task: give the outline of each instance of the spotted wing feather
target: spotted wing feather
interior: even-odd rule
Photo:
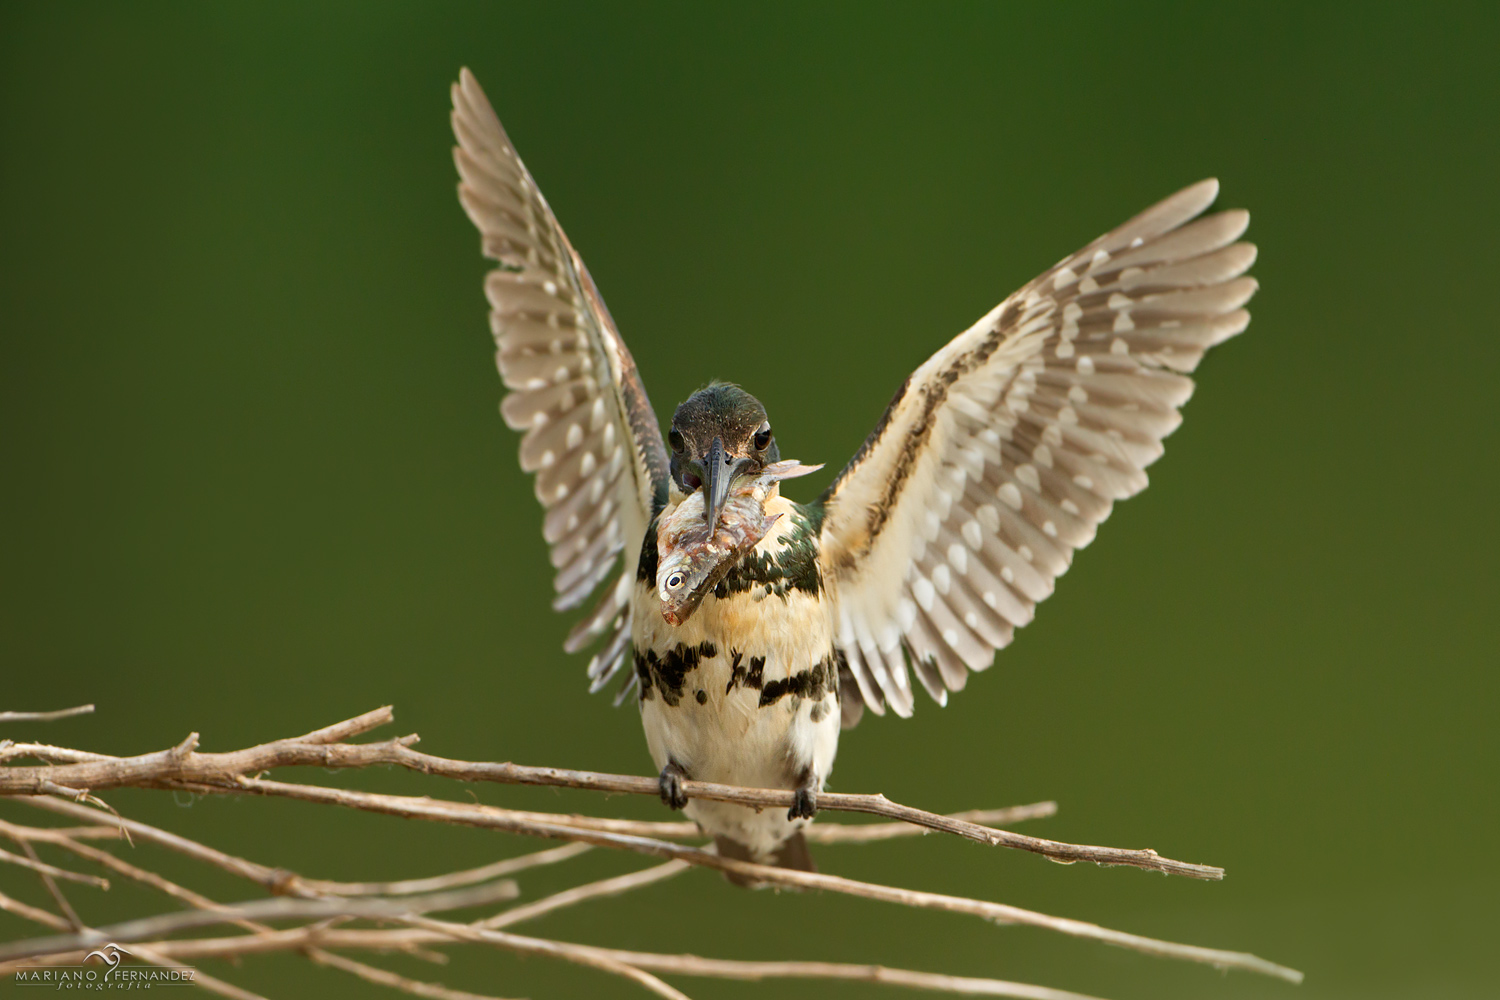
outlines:
[[[969,671],[986,669],[1069,566],[1074,551],[1088,544],[1114,503],[1147,486],[1146,467],[1160,455],[1194,386],[1188,376],[1208,348],[1244,330],[1250,317],[1243,307],[1257,285],[1243,275],[1256,258],[1253,245],[1236,241],[1249,222],[1243,210],[1198,217],[1218,195],[1212,179],[1187,188],[1059,262],[941,349],[909,378],[864,446],[823,496],[822,561],[839,609],[837,638],[864,703],[881,714],[888,705],[903,717],[914,709],[908,666],[936,701],[963,687]]]
[[[588,668],[594,690],[606,684],[623,663],[628,627],[626,606],[637,558],[655,500],[667,481],[667,463],[658,425],[634,363],[585,266],[565,236],[474,77],[465,69],[451,91],[460,201],[481,234],[483,253],[501,263],[485,280],[500,375],[508,391],[500,410],[510,427],[525,432],[519,451],[522,468],[535,474],[535,493],[546,510],[542,529],[556,573],[554,608],[575,608],[611,573],[622,550],[627,564],[594,610],[571,631],[564,647],[573,652],[601,636],[608,637]]]

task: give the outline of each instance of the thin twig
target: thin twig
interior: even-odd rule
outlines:
[[[120,759],[107,755],[36,743],[12,743],[8,741],[0,741],[0,763],[28,757],[39,759],[49,764],[99,762]]]
[[[590,844],[574,843],[491,863],[487,865],[434,877],[384,882],[343,882],[306,878],[299,879],[301,885],[318,894],[344,896],[398,896],[430,892],[469,885],[568,860],[592,849]]]
[[[124,833],[118,826],[88,825],[65,827],[35,827],[0,821],[0,830],[13,839],[24,839],[43,842],[54,842],[60,840],[122,839]]]
[[[417,996],[431,998],[435,1000],[499,1000],[495,997],[449,988],[440,984],[417,980],[322,949],[311,949],[308,956],[316,963],[343,970],[370,982],[400,990]]]
[[[521,906],[513,907],[489,918],[475,922],[474,926],[489,929],[499,929],[539,917],[557,910],[589,900],[611,897],[667,879],[692,867],[687,862],[673,860],[650,868],[568,889]]]
[[[48,722],[95,712],[95,704],[86,704],[65,709],[39,712],[9,711],[0,712],[0,724],[19,722]]]
[[[399,975],[326,950],[365,947],[423,955],[422,948],[456,940],[481,941],[525,954],[546,954],[625,976],[662,996],[681,998],[681,993],[644,970],[750,978],[807,976],[887,983],[978,995],[1055,999],[1071,995],[1028,985],[834,963],[804,962],[746,963],[616,951],[508,934],[499,929],[589,900],[631,891],[698,865],[771,886],[830,891],[921,908],[964,913],[1003,923],[1025,924],[1162,956],[1255,971],[1299,982],[1301,974],[1247,954],[1166,942],[1000,904],[736,861],[671,839],[701,840],[697,825],[525,811],[437,799],[386,795],[267,780],[258,776],[272,767],[354,768],[384,763],[456,780],[578,788],[612,793],[658,795],[656,778],[441,758],[414,750],[415,734],[375,743],[351,744],[346,740],[393,720],[389,706],[308,733],[228,753],[201,753],[196,732],[168,750],[124,759],[39,744],[0,743],[0,763],[26,756],[50,762],[41,766],[0,766],[0,793],[85,823],[58,830],[0,822],[0,832],[21,844],[71,923],[73,934],[0,945],[0,974],[107,939],[133,942],[144,959],[161,962],[181,947],[210,955],[212,941],[166,942],[149,939],[218,923],[232,922],[252,933],[219,941],[228,956],[295,947],[313,960],[416,995],[451,1000],[476,996]],[[183,837],[121,817],[90,793],[113,787],[180,789],[197,793],[269,795],[572,842],[562,847],[432,877],[378,882],[319,881],[236,857]],[[1200,878],[1222,878],[1222,869],[1164,859],[1154,852],[1069,844],[1011,833],[995,827],[1055,813],[1052,803],[941,816],[889,801],[882,795],[820,794],[819,805],[825,811],[853,811],[897,821],[871,824],[819,824],[808,829],[809,841],[858,844],[940,830],[983,843],[1024,849],[1064,863],[1121,864]],[[57,869],[36,858],[33,841],[49,842],[165,892],[197,909],[96,929],[84,926],[52,880]],[[465,925],[434,919],[426,914],[512,893],[514,887],[486,879],[575,856],[593,845],[666,859],[666,864],[578,886]],[[85,835],[139,837],[235,873],[284,898],[223,905],[79,840]],[[758,809],[790,806],[793,792],[688,781],[688,796]],[[407,924],[399,929],[337,928],[331,924],[362,918]],[[322,920],[317,924],[277,932],[261,920]],[[38,910],[44,925],[58,930],[62,919]],[[228,996],[254,996],[218,981]]]
[[[754,981],[769,979],[830,979],[881,984],[975,996],[1013,997],[1022,1000],[1097,1000],[1086,995],[1034,985],[1000,980],[953,976],[870,965],[807,961],[768,961],[764,962],[712,959],[687,954],[669,955],[579,946],[594,950],[636,967],[669,974]]]
[[[114,829],[212,865],[280,895],[308,896],[327,895],[399,895],[455,887],[569,859],[589,850],[591,845],[572,844],[500,861],[478,868],[427,879],[416,879],[393,882],[345,882],[308,878],[282,868],[274,868],[235,856],[174,833],[134,820],[115,817],[118,826]],[[51,812],[88,822],[104,818],[100,812],[90,807],[42,796],[28,796],[15,799]],[[55,840],[53,832],[21,833],[41,830],[5,824],[0,830],[16,829],[18,835],[28,835],[40,840]]]
[[[30,905],[0,893],[0,910],[2,910],[43,925],[55,930],[69,931],[72,927],[67,920],[52,913]]]
[[[29,842],[24,840],[20,842],[30,857],[18,855],[0,848],[0,862],[5,862],[29,869],[45,875],[107,890],[110,882],[96,876],[81,874],[53,866],[39,860],[29,846]]]
[[[636,982],[667,1000],[691,1000],[687,996],[648,972],[610,957],[599,950],[567,943],[521,936],[502,931],[488,930],[470,925],[435,920],[421,916],[402,917],[401,922],[447,935],[458,940],[486,943],[521,954],[550,956],[613,973]]]
[[[395,764],[423,773],[462,780],[559,787],[658,796],[660,782],[655,778],[501,763],[457,761],[411,750],[416,734],[377,743],[351,745],[334,741],[385,723],[392,717],[389,706],[308,734],[229,753],[199,753],[197,733],[171,749],[134,757],[69,764],[16,767],[0,769],[0,794],[34,794],[44,791],[47,782],[78,792],[126,786],[193,787],[204,785],[232,786],[245,776],[279,767],[309,765],[337,768]],[[1083,861],[1108,866],[1127,866],[1209,880],[1223,878],[1222,868],[1167,859],[1149,849],[1125,849],[1071,844],[1023,835],[895,803],[880,794],[822,793],[818,797],[819,809],[858,812],[893,819],[985,843],[1029,851],[1063,863]],[[686,796],[761,808],[789,808],[794,802],[794,791],[782,789],[753,789],[691,780],[681,783]]]
[[[45,796],[27,796],[16,800],[54,813],[89,822],[112,818],[120,830],[126,834],[156,844],[213,866],[254,883],[274,893],[289,895],[310,894],[300,889],[300,876],[283,869],[273,868],[235,856],[174,833],[134,820],[117,816],[111,817],[92,807]]]
[[[785,978],[830,979],[877,983],[965,995],[1015,997],[1025,1000],[1096,1000],[1083,995],[1029,984],[921,972],[873,965],[790,961],[743,961],[621,950],[574,944],[569,947],[594,952],[632,966],[667,974],[752,981]],[[182,960],[243,957],[248,955],[300,950],[314,942],[328,948],[390,951],[418,944],[435,944],[453,940],[453,936],[436,930],[409,928],[397,930],[327,929],[310,926],[258,935],[151,942],[152,946]],[[47,961],[61,964],[82,954],[47,956]],[[0,966],[0,975],[13,970]]]
[[[390,900],[359,898],[328,898],[320,899],[274,898],[220,906],[210,910],[194,910],[173,912],[94,929],[85,928],[75,934],[0,943],[0,962],[70,951],[107,942],[131,942],[169,935],[185,930],[245,920],[320,919],[334,917],[397,920],[416,914],[482,906],[515,897],[518,890],[513,882],[495,881],[481,886]]]
[[[933,832],[930,828],[902,822],[859,824],[819,823],[803,829],[804,836],[810,843],[831,844],[867,843],[903,837],[920,836]],[[1045,818],[1057,814],[1057,804],[1051,800],[1032,804],[990,810],[971,810],[949,814],[947,818],[992,827],[1008,825],[1029,820]]]
[[[106,851],[62,837],[51,841],[58,846],[95,861],[119,873],[156,889],[195,908],[207,910],[225,910],[224,905],[156,874],[131,864]],[[477,995],[448,990],[444,987],[405,978],[365,963],[332,955],[320,948],[309,948],[304,951],[313,961],[349,971],[368,980],[441,1000],[469,1000]],[[268,932],[272,929],[263,923],[237,918],[233,923],[252,932]],[[0,831],[12,836],[12,825],[0,820]],[[587,845],[576,845],[587,851]],[[414,953],[419,950],[414,947],[409,950]]]
[[[667,859],[674,859],[743,876],[752,881],[797,888],[825,890],[921,908],[966,913],[1001,923],[1015,923],[1046,928],[1073,936],[1103,941],[1146,953],[1227,968],[1237,968],[1300,982],[1301,973],[1249,954],[1184,945],[1108,929],[1091,923],[1052,916],[1002,904],[861,882],[820,873],[798,871],[723,858],[704,850],[663,841],[517,820],[500,810],[473,811],[460,804],[425,798],[403,797],[257,779],[242,779],[240,787],[250,792],[346,806],[391,815],[500,829],[531,836],[581,841]]]
[[[90,929],[82,921],[49,873],[41,872],[41,877],[46,887],[66,916],[66,920],[46,915],[52,919],[40,921],[55,928],[60,924],[62,929],[71,928],[76,934],[89,933]],[[194,982],[209,991],[233,1000],[265,1000],[265,998],[201,972],[195,972]],[[159,966],[171,966],[171,961],[149,947],[139,947],[134,950],[134,955],[144,961]],[[39,861],[29,840],[22,840],[21,845],[33,861]]]
[[[264,996],[247,990],[198,970],[194,970],[193,979],[194,985],[232,1000],[267,1000]],[[177,964],[151,947],[143,948],[138,945],[133,950],[134,956],[159,967],[172,967]]]

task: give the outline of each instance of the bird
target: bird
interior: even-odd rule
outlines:
[[[910,717],[918,685],[939,705],[996,660],[1119,501],[1140,491],[1195,386],[1190,376],[1207,349],[1247,329],[1256,247],[1240,239],[1250,219],[1243,209],[1205,214],[1220,190],[1213,179],[1190,185],[1054,264],[940,348],[902,383],[858,451],[813,502],[794,503],[774,483],[764,491],[765,537],[708,581],[695,607],[677,624],[665,619],[657,586],[660,529],[692,499],[711,528],[733,490],[781,458],[766,407],[732,381],[710,381],[675,408],[664,438],[636,364],[591,278],[472,74],[464,68],[451,90],[459,200],[498,266],[485,277],[507,425],[520,432],[519,465],[533,474],[555,577],[555,609],[566,612],[601,594],[562,643],[571,654],[596,646],[586,668],[591,692],[620,679],[616,701],[637,703],[663,801],[697,823],[723,857],[815,871],[803,834],[832,771],[841,730],[856,725],[864,711]],[[684,795],[685,779],[793,791],[791,808],[758,810]]]

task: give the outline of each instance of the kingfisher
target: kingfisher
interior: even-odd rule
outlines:
[[[1240,240],[1249,218],[1241,209],[1203,215],[1219,194],[1214,179],[1189,186],[1054,264],[941,348],[902,383],[858,451],[820,496],[805,505],[785,498],[776,481],[755,493],[768,531],[704,579],[680,611],[666,615],[657,577],[663,525],[700,516],[712,531],[747,484],[780,461],[780,447],[764,405],[733,382],[711,381],[674,409],[665,440],[636,365],[593,281],[471,73],[465,68],[451,90],[460,200],[497,267],[484,280],[509,426],[521,432],[520,467],[533,474],[555,577],[555,609],[567,611],[602,593],[563,642],[569,653],[597,646],[586,668],[592,692],[619,680],[616,702],[636,701],[665,804],[694,820],[725,857],[813,870],[803,831],[833,768],[841,729],[855,726],[864,711],[911,716],[916,682],[940,706],[1008,645],[1119,500],[1141,491],[1195,384],[1189,377],[1207,349],[1246,329],[1256,247]],[[684,779],[793,791],[790,810],[764,810],[684,797]]]

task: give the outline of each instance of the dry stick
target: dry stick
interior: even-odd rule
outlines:
[[[14,839],[25,839],[34,841],[49,842],[65,839],[72,840],[121,839],[124,833],[118,826],[86,825],[63,827],[36,827],[0,821],[0,827],[6,834]]]
[[[5,911],[56,930],[66,931],[72,929],[68,921],[48,911],[40,909],[0,893],[0,910]]]
[[[0,763],[15,759],[31,757],[43,760],[50,764],[57,763],[79,763],[118,760],[118,758],[107,755],[36,743],[15,743],[5,740],[0,742]]]
[[[65,709],[40,712],[8,711],[0,712],[0,724],[18,722],[39,722],[52,721],[80,715],[93,713],[95,708],[94,704],[87,704]]]
[[[669,974],[754,981],[781,978],[833,979],[876,983],[968,995],[1015,997],[1025,1000],[1097,1000],[1078,994],[1028,984],[921,972],[870,965],[808,961],[750,961],[714,959],[697,956],[625,951],[571,943],[553,942],[571,949],[595,953],[629,965]],[[239,958],[249,955],[302,949],[314,943],[330,948],[390,951],[418,944],[452,943],[453,935],[443,931],[413,928],[399,930],[327,929],[317,926],[305,926],[267,934],[151,942],[149,946],[160,949],[180,960],[211,958]],[[46,956],[44,961],[58,965],[82,958],[82,952]],[[0,965],[0,976],[35,963],[14,963],[10,966]],[[480,925],[451,925],[480,930]]]
[[[1220,966],[1242,968],[1297,981],[1301,974],[1247,954],[1170,943],[993,903],[891,888],[828,876],[731,861],[703,851],[651,839],[570,828],[516,819],[504,810],[416,798],[383,795],[243,778],[239,787],[247,791],[331,803],[402,816],[499,829],[536,836],[584,841],[731,871],[733,865],[746,865],[742,872],[762,881],[805,888],[820,888],[921,907],[966,912],[996,920],[1042,926],[1071,935],[1101,940],[1150,953]],[[79,806],[51,801],[43,807],[79,818],[97,818],[98,814]],[[246,875],[263,884],[289,885],[284,874],[256,865],[261,872]],[[127,830],[161,832],[127,819]],[[227,859],[222,853],[193,844],[194,849]],[[241,871],[255,863],[231,859]]]
[[[267,1000],[261,995],[244,989],[226,981],[218,979],[199,970],[194,970],[193,980],[194,984],[216,994],[235,1000]],[[134,956],[159,967],[171,967],[176,964],[156,950],[149,947],[143,948],[138,946],[133,949]]]
[[[772,978],[826,978],[879,983],[969,995],[1019,997],[1034,1000],[1079,1000],[1079,995],[1037,986],[996,980],[949,976],[876,966],[818,962],[750,962],[598,949],[601,953],[630,965],[667,973],[752,980]],[[471,926],[491,930],[508,927],[587,900],[613,896],[666,879],[691,867],[683,861],[669,861],[662,865],[569,889],[522,906],[514,907]],[[384,949],[412,948],[419,943],[437,943],[451,936],[423,931],[420,939],[389,932],[356,930],[330,933],[344,935],[326,944],[344,947],[378,947],[384,939]],[[385,970],[373,969],[380,977],[365,976],[371,981],[380,982],[424,996],[440,998],[474,996],[414,981],[414,988],[386,979]],[[300,944],[317,960],[330,952],[310,945],[330,934],[308,926],[306,942],[279,942],[289,948]],[[342,968],[360,963],[334,955],[335,962],[323,962]],[[271,932],[277,937],[296,932]],[[225,944],[241,939],[216,939]],[[346,970],[361,976],[357,969],[350,967]]]
[[[110,817],[93,807],[43,796],[39,797],[22,797],[17,800],[51,812],[90,822],[96,822],[103,818],[112,818],[120,830],[130,835],[165,847],[255,883],[274,893],[297,895],[299,877],[283,869],[272,868],[237,857],[171,832],[123,817]]]
[[[754,881],[799,888],[826,890],[922,908],[965,913],[1003,923],[1014,923],[1047,928],[1067,935],[1102,941],[1154,955],[1258,972],[1298,983],[1303,974],[1249,954],[1174,943],[1104,928],[1091,923],[1051,916],[1003,904],[873,884],[820,873],[803,872],[723,858],[707,851],[658,840],[516,820],[498,811],[476,813],[439,800],[386,795],[254,779],[241,779],[239,786],[245,791],[317,802],[337,804],[390,815],[493,828],[531,836],[580,841],[693,864],[742,875]]]
[[[0,943],[0,962],[70,951],[107,942],[133,942],[216,924],[289,919],[322,919],[332,917],[348,917],[370,919],[401,919],[415,914],[480,906],[515,897],[518,888],[512,882],[492,882],[478,887],[440,892],[394,900],[330,898],[310,899],[284,898],[263,899],[206,910],[177,911],[95,929],[86,928],[74,934]]]
[[[541,822],[554,822],[570,826],[665,839],[705,840],[702,830],[693,822],[630,821],[580,815],[533,812],[510,810],[513,814]],[[935,831],[927,827],[916,826],[905,822],[852,824],[833,821],[821,821],[802,830],[809,844],[855,844],[926,835]],[[948,814],[949,818],[994,826],[1002,826],[1055,815],[1058,809],[1056,802],[1047,801],[1032,804],[994,809],[969,810]]]
[[[107,890],[109,886],[109,881],[96,876],[86,875],[55,867],[36,858],[27,841],[22,840],[22,845],[27,848],[28,857],[19,855],[0,849],[0,860],[50,876]]]
[[[665,839],[703,839],[702,831],[692,822],[631,821],[581,815],[511,810],[471,803],[451,803],[455,807],[542,823]],[[930,829],[905,823],[845,824],[828,822],[811,825],[802,831],[810,843],[825,844],[866,843],[930,833]],[[233,874],[242,875],[268,887],[276,880],[324,893],[355,895],[363,893],[357,886],[396,885],[401,883],[340,883],[294,876],[280,869],[263,868],[241,859],[233,859],[237,867],[228,868]],[[1041,803],[987,810],[972,810],[952,814],[952,818],[990,824],[1006,824],[1050,816],[1058,809],[1055,802]],[[66,828],[69,837],[117,837],[127,832],[172,848],[187,838],[128,820],[121,825]],[[90,823],[100,818],[99,812],[46,797],[22,797],[17,800]],[[222,853],[186,840],[203,852]],[[200,788],[204,793],[222,793],[224,788]],[[219,864],[212,857],[199,857],[210,863]],[[259,869],[253,874],[247,874],[246,868]],[[34,839],[47,839],[41,833]]]
[[[0,892],[0,909],[55,929],[67,931],[74,926],[68,921],[51,913],[13,899]],[[236,1000],[264,1000],[266,999],[200,972],[195,972],[195,982],[212,992]],[[152,948],[139,946],[132,950],[134,955],[158,966],[172,965],[171,961]],[[63,897],[60,902],[71,912]],[[80,963],[84,957],[80,955],[76,957]]]
[[[410,916],[400,920],[413,926],[434,931],[455,939],[492,944],[523,955],[541,955],[559,958],[578,964],[610,972],[636,982],[667,1000],[691,1000],[686,995],[651,974],[632,965],[621,962],[596,950],[567,943],[514,935],[507,932],[487,930],[470,925],[449,923],[420,916]]]
[[[56,922],[78,933],[85,933],[89,930],[78,915],[49,873],[40,870],[41,879],[59,907],[67,917],[66,921],[54,918]],[[265,998],[203,973],[197,973],[194,980],[203,988],[232,1000],[265,1000]],[[168,966],[172,963],[157,951],[147,947],[135,949],[135,955],[146,962],[159,966]],[[32,861],[40,863],[35,851],[29,840],[21,840],[20,844]],[[51,926],[57,927],[53,921],[41,921]]]
[[[300,884],[314,892],[325,895],[350,896],[398,896],[430,892],[469,885],[517,873],[525,870],[568,860],[592,849],[591,845],[574,843],[439,876],[396,881],[351,883],[307,878],[300,878]]]
[[[138,867],[104,850],[62,838],[51,841],[57,846],[94,861],[124,876],[150,886],[174,898],[199,908],[208,909],[225,909],[222,905],[153,872]],[[265,925],[258,925],[248,921],[238,921],[239,926],[252,930],[263,930]],[[0,820],[0,832],[10,835],[9,824]]]
[[[307,878],[284,869],[270,867],[232,855],[177,834],[134,820],[115,816],[118,826],[113,829],[116,835],[123,832],[205,862],[282,895],[306,896],[321,895],[399,895],[456,887],[481,880],[466,877],[482,873],[482,878],[494,878],[542,865],[561,862],[592,849],[588,844],[573,844],[507,859],[479,868],[433,878],[388,882],[363,882],[353,883]],[[87,821],[101,819],[101,813],[93,808],[46,797],[23,797],[16,800],[59,814]],[[4,824],[0,830],[34,831],[40,829]],[[54,840],[50,830],[33,839]]]
[[[665,955],[570,945],[575,949],[588,950],[639,968],[691,976],[753,980],[773,978],[823,978],[878,983],[966,995],[1014,997],[1024,1000],[1092,1000],[1078,994],[1020,983],[927,973],[878,966],[820,962],[761,962],[708,959],[690,955]],[[451,934],[431,930],[385,931],[358,930],[330,931],[314,926],[247,937],[153,943],[183,958],[236,957],[253,952],[301,949],[313,956],[332,955],[334,966],[363,965],[314,946],[400,950],[452,940]],[[470,926],[492,931],[584,900],[617,894],[662,880],[690,867],[674,860],[649,869],[571,889],[507,911]],[[401,983],[383,977],[395,975],[375,968],[382,977],[367,979],[440,1000],[467,998],[474,995],[411,980]],[[66,923],[41,911],[44,917],[65,928]],[[360,970],[346,969],[359,976]]]
[[[396,764],[419,772],[462,780],[572,788],[659,796],[659,782],[654,778],[501,763],[456,761],[411,750],[416,734],[378,743],[352,745],[333,742],[353,730],[363,732],[389,719],[388,707],[302,736],[228,753],[197,753],[198,736],[194,733],[173,749],[135,757],[71,764],[0,768],[0,794],[33,794],[50,790],[48,784],[79,792],[126,786],[181,787],[228,784],[245,775],[284,766],[363,767],[378,764]],[[819,793],[819,809],[858,812],[886,817],[988,844],[1025,850],[1065,863],[1085,861],[1108,866],[1122,865],[1203,879],[1222,879],[1223,869],[1164,858],[1151,849],[1132,850],[1063,843],[997,829],[895,803],[880,794]],[[795,792],[781,789],[752,789],[707,782],[684,781],[681,788],[686,796],[760,808],[792,806]]]
[[[671,861],[653,868],[576,887],[506,911],[476,925],[495,930],[591,899],[615,895],[671,877],[691,867],[682,861]],[[456,877],[471,873],[456,873],[452,876],[385,883],[346,883],[300,878],[298,884],[319,893],[346,895],[430,891],[465,883]],[[923,829],[901,823],[846,826],[835,824],[810,828],[810,832],[823,831],[837,835],[827,842],[862,842],[925,833]],[[574,843],[471,870],[474,874],[497,877],[542,864],[560,861],[591,849],[591,845]],[[1004,809],[970,811],[961,817],[989,822],[1012,822],[1053,813],[1056,804],[1050,802]],[[0,821],[0,832],[52,841],[68,838],[61,830],[18,826]],[[26,800],[38,804],[54,805],[81,818],[87,818],[89,809],[46,800]],[[160,831],[141,824],[133,824],[136,835],[147,841]],[[102,827],[67,827],[67,835],[77,831],[101,831],[118,836],[118,830]],[[686,825],[696,829],[692,824],[657,824],[641,824],[655,830]]]
[[[594,949],[628,964],[654,971],[691,976],[757,981],[767,979],[796,978],[832,979],[883,984],[967,995],[1012,997],[1024,1000],[1097,1000],[1086,995],[1024,983],[929,973],[871,965],[808,961],[772,961],[764,962],[712,959],[691,955],[665,955],[609,949]]]
[[[1084,995],[1027,984],[914,972],[867,965],[815,962],[760,962],[706,959],[691,955],[667,955],[629,951],[562,942],[546,942],[581,957],[586,955],[613,960],[635,968],[692,976],[752,980],[771,978],[827,978],[884,983],[975,995],[1016,997],[1025,1000],[1097,1000]],[[402,922],[468,939],[514,949],[517,942],[540,942],[536,939],[425,918],[411,918]]]
[[[816,824],[803,829],[804,837],[810,842],[831,844],[866,843],[901,837],[920,836],[933,832],[930,828],[917,826],[904,822],[861,824]],[[1024,821],[1049,817],[1057,813],[1057,802],[1046,801],[1031,804],[990,810],[971,810],[950,814],[947,818],[990,826],[1002,826]]]
[[[319,948],[309,947],[304,952],[312,961],[349,972],[370,981],[436,1000],[496,1000],[490,998],[408,978],[359,961],[336,955]],[[106,851],[71,841],[64,837],[51,841],[63,848],[96,861],[126,876],[141,882],[199,909],[221,910],[226,908],[217,902],[152,872],[136,867]],[[248,920],[234,920],[235,924],[256,933],[272,931],[268,925]],[[0,831],[12,836],[12,825],[0,820]],[[67,928],[66,922],[59,921],[63,928]]]
[[[41,880],[73,930],[77,931],[83,929],[85,925],[48,871],[42,869],[38,869]],[[29,842],[24,841],[20,844],[31,861],[41,863],[34,848]]]
[[[917,907],[966,913],[1001,922],[1037,926],[1079,937],[1104,941],[1150,954],[1258,972],[1293,981],[1301,981],[1298,972],[1248,954],[1173,943],[1104,928],[1090,923],[1051,916],[1001,904],[884,886],[815,873],[807,873],[731,860],[697,849],[656,840],[519,821],[499,810],[472,810],[464,804],[243,778],[240,787],[246,791],[341,805],[392,815],[499,829],[532,836],[581,841],[738,873],[756,881],[808,889],[821,889]],[[79,806],[53,802],[46,807],[76,816]]]
[[[628,967],[676,974],[755,980],[767,978],[831,978],[886,983],[977,995],[1016,997],[1025,1000],[1097,1000],[1084,995],[1025,984],[993,980],[969,979],[868,966],[815,962],[746,962],[705,959],[690,955],[665,955],[618,950],[578,944],[547,941],[420,917],[404,921],[415,926],[442,931],[455,937],[487,943],[513,950],[545,943],[578,959],[589,957],[616,961]]]
[[[499,1000],[491,996],[477,994],[411,978],[321,949],[309,949],[308,955],[314,962],[351,973],[369,982],[390,987],[418,996],[431,998],[435,1000]]]
[[[488,929],[498,929],[536,918],[563,908],[589,900],[614,896],[661,881],[687,870],[692,866],[686,862],[674,860],[650,868],[590,883],[558,892],[530,903],[508,909],[494,916],[475,922],[473,926]]]

